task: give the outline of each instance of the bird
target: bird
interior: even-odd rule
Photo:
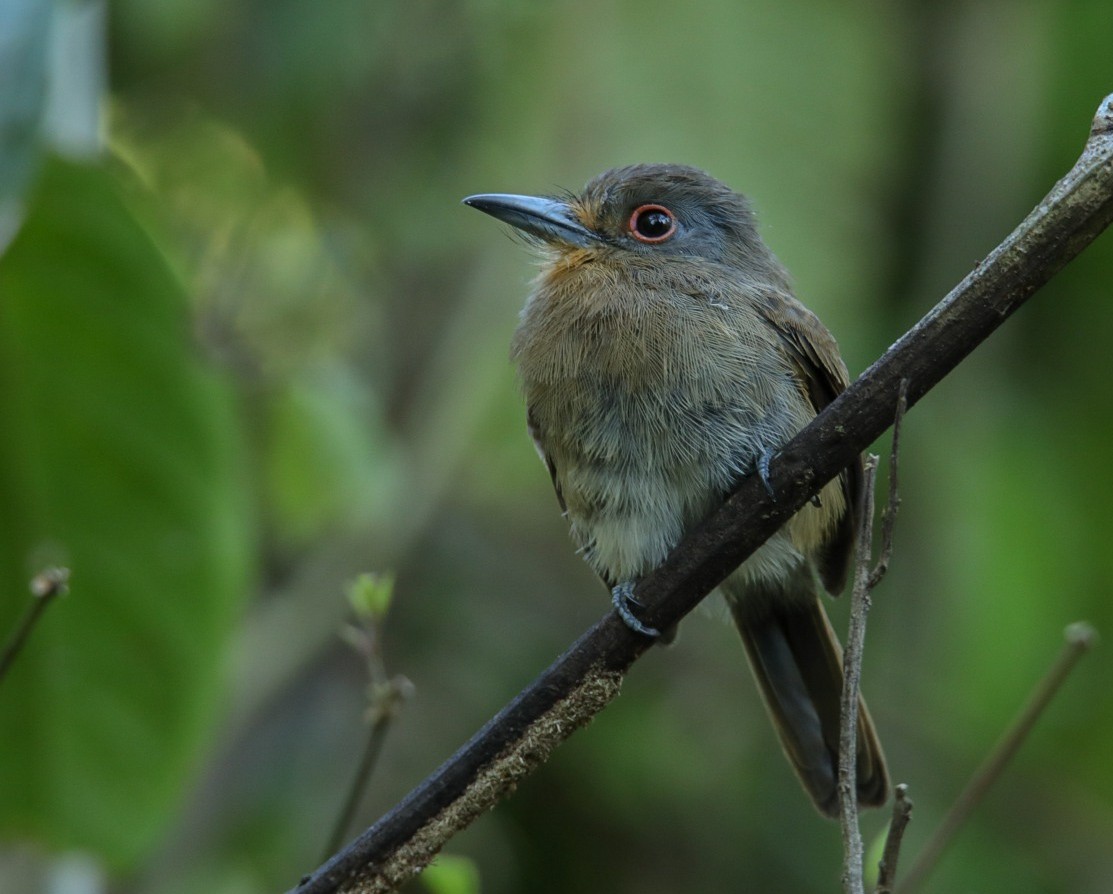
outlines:
[[[614,607],[627,626],[644,636],[670,638],[640,621],[634,588],[690,530],[721,504],[744,476],[758,474],[769,488],[769,462],[774,453],[847,387],[850,378],[834,337],[794,295],[789,274],[761,238],[748,198],[698,168],[675,164],[639,164],[608,170],[590,180],[580,193],[538,196],[493,193],[468,196],[463,203],[509,224],[540,252],[540,266],[510,345],[525,399],[528,431],[549,473],[577,550],[611,590]],[[838,751],[843,674],[841,648],[820,600],[821,591],[836,596],[845,585],[855,544],[862,470],[860,456],[719,585],[787,759],[821,815],[838,816]],[[857,801],[863,807],[885,804],[890,789],[885,759],[870,712],[860,700],[857,729]]]

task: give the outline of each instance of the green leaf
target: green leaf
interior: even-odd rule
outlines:
[[[349,603],[358,617],[376,623],[382,621],[389,610],[393,595],[394,585],[394,573],[362,573],[347,588],[347,596]]]
[[[35,837],[50,847],[91,849],[117,869],[131,865],[152,846],[174,810],[213,726],[224,649],[247,588],[250,549],[240,443],[228,389],[207,369],[189,335],[186,296],[153,242],[129,212],[110,177],[101,170],[52,162],[47,166],[21,232],[0,262],[0,634],[9,631],[28,600],[27,579],[41,567],[55,562],[72,568],[70,596],[52,605],[0,689],[0,832]]]

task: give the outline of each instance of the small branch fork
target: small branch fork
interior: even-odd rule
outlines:
[[[344,802],[334,824],[326,845],[324,860],[341,846],[371,779],[390,726],[414,691],[413,683],[403,675],[389,676],[383,652],[383,627],[393,599],[394,579],[392,574],[363,574],[349,586],[347,597],[355,615],[356,622],[343,628],[341,635],[365,661],[369,681],[367,719],[370,729],[361,757]]]
[[[907,406],[909,379],[902,379],[898,389],[889,462],[889,498],[883,517],[879,558],[871,572],[870,565],[873,547],[874,499],[878,457],[869,453],[864,462],[861,505],[851,600],[850,622],[844,654],[844,684],[842,693],[838,785],[844,854],[842,883],[845,894],[864,894],[863,865],[864,860],[857,805],[856,765],[860,678],[867,617],[871,604],[871,591],[880,583],[888,569],[892,553],[893,534],[900,501],[898,486],[898,466],[901,425]],[[901,812],[894,811],[885,853],[889,876],[895,874],[903,832],[910,816],[911,802],[906,799],[907,786],[898,786],[897,804],[901,806]]]
[[[839,760],[840,821],[844,847],[843,894],[865,894],[863,874],[863,847],[859,825],[856,791],[856,741],[860,677],[866,621],[871,604],[871,593],[887,571],[892,552],[893,531],[900,502],[898,483],[900,430],[907,403],[908,380],[901,381],[894,421],[889,467],[889,500],[884,514],[879,560],[870,572],[877,456],[870,454],[864,462],[862,509],[859,525],[849,629],[844,657],[844,688],[842,697]],[[939,861],[946,847],[995,783],[1078,662],[1097,640],[1096,631],[1083,621],[1066,627],[1065,645],[1052,667],[1037,685],[1024,708],[968,783],[899,886],[896,881],[897,866],[905,829],[911,817],[912,803],[907,797],[907,785],[896,785],[893,810],[874,894],[914,894]]]
[[[1113,222],[1113,93],[1100,104],[1081,157],[1021,224],[934,308],[771,459],[768,479],[778,499],[772,500],[759,476],[747,477],[725,503],[677,546],[656,570],[638,583],[635,596],[648,607],[641,620],[660,630],[675,625],[827,483],[849,465],[890,426],[901,380],[908,380],[907,404],[910,408],[994,332],[1017,309]],[[357,839],[343,848],[297,887],[298,894],[392,891],[426,866],[449,837],[502,798],[574,731],[585,724],[617,694],[624,673],[651,645],[610,613],[585,634],[429,777]]]

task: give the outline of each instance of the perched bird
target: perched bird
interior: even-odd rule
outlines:
[[[814,314],[794,298],[786,271],[760,238],[747,199],[700,170],[680,165],[643,164],[608,171],[591,180],[580,195],[556,198],[497,194],[473,195],[463,202],[514,226],[543,249],[543,263],[511,344],[526,399],[529,431],[549,471],[579,551],[611,589],[615,607],[631,629],[657,636],[638,619],[632,589],[694,525],[719,506],[742,477],[756,472],[767,480],[768,458],[849,384],[835,340]],[[832,595],[843,589],[854,544],[861,465],[860,460],[829,484],[720,585],[785,753],[819,811],[836,816],[840,693],[843,679],[841,649],[819,600],[820,585]],[[857,771],[859,804],[880,805],[887,799],[888,781],[883,753],[864,702],[859,709]]]

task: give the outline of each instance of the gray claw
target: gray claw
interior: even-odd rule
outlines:
[[[766,449],[759,456],[756,463],[756,470],[762,482],[767,493],[772,500],[775,502],[776,496],[770,480],[770,473],[769,469],[772,453]]]
[[[644,607],[633,595],[634,581],[624,581],[615,586],[612,590],[612,603],[619,616],[627,627],[633,631],[649,638],[656,638],[660,637],[660,631],[644,624],[634,615],[631,606]]]

